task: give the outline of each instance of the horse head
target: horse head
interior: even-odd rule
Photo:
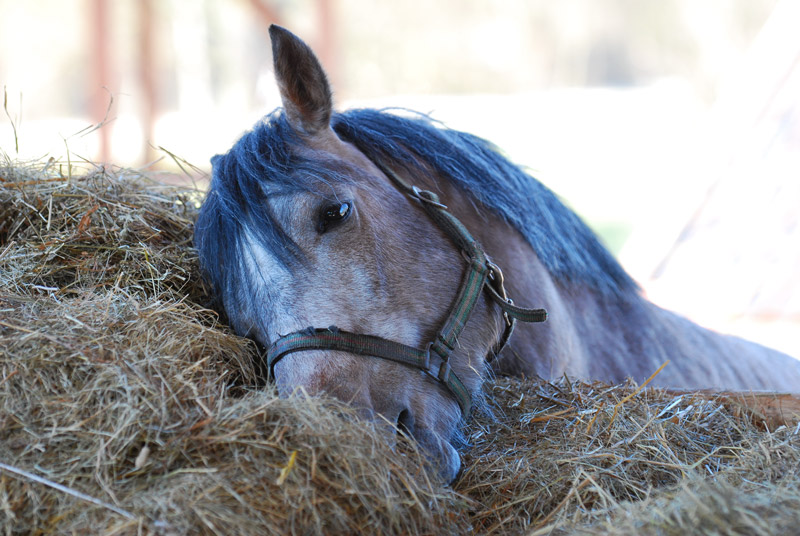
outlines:
[[[465,261],[460,241],[470,241],[468,231],[460,238],[436,223],[436,211],[447,212],[431,190],[447,189],[423,163],[414,158],[414,147],[406,147],[410,159],[402,165],[380,163],[337,134],[332,125],[332,93],[324,71],[310,48],[286,29],[270,27],[275,73],[284,106],[243,136],[228,153],[214,158],[212,184],[196,224],[195,239],[203,267],[213,284],[233,327],[275,351],[270,363],[279,393],[286,396],[299,388],[312,395],[328,394],[354,405],[366,416],[408,432],[438,464],[445,479],[454,479],[461,463],[453,444],[457,443],[459,424],[479,392],[485,372],[484,359],[501,338],[507,325],[501,310],[477,287],[464,290],[474,259]],[[445,334],[449,341],[437,341],[442,325],[452,321],[467,324]],[[281,352],[288,335],[310,342]],[[453,314],[465,293],[470,295],[469,311]],[[339,333],[358,334],[354,342],[342,341]],[[475,278],[488,278],[478,261]],[[376,341],[389,349],[374,351]],[[446,351],[432,352],[438,343]]]

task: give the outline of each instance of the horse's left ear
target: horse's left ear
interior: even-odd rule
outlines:
[[[299,38],[287,30],[277,25],[271,25],[269,29],[272,46],[274,69],[285,112],[290,125],[300,134],[311,135],[329,127],[332,109],[332,99],[331,90],[324,71],[312,50]]]

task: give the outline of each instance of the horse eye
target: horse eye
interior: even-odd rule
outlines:
[[[334,226],[346,220],[352,211],[351,203],[347,202],[325,206],[321,212],[319,222],[318,229],[321,234],[325,232]]]

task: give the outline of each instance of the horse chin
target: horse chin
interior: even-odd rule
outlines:
[[[448,440],[444,439],[438,434],[425,429],[418,429],[414,431],[414,438],[418,443],[438,472],[445,484],[450,484],[458,477],[461,467],[461,459],[458,452],[455,448]]]
[[[331,359],[330,355],[323,356],[315,352],[310,352],[298,353],[278,363],[275,369],[275,378],[279,396],[286,397],[298,392],[308,396],[328,396],[347,403],[364,419],[386,428],[388,440],[400,431],[413,438],[445,483],[451,483],[458,476],[461,466],[460,455],[450,441],[456,433],[461,415],[457,402],[439,389],[434,390],[435,396],[413,396],[410,405],[400,401],[410,397],[397,392],[392,396],[370,396],[371,390],[363,385],[355,390],[352,386],[352,372],[356,363],[348,363],[355,358],[346,354]],[[335,362],[342,366],[335,367]]]
[[[461,459],[459,454],[455,448],[448,442],[443,442],[442,446],[442,450],[440,454],[439,474],[446,484],[450,484],[456,480],[460,473],[461,469]]]

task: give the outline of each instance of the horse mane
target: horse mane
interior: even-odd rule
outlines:
[[[446,128],[426,115],[401,116],[385,110],[357,109],[337,114],[332,118],[332,127],[341,138],[353,144],[370,158],[405,168],[410,172],[424,172],[419,165],[420,161],[467,192],[476,201],[499,215],[523,235],[550,273],[562,282],[583,283],[607,296],[627,298],[638,294],[639,288],[583,221],[560,201],[552,191],[502,155],[493,144],[473,135]]]
[[[402,116],[383,110],[357,109],[332,115],[332,127],[341,138],[353,144],[369,157],[391,166],[404,168],[411,173],[424,173],[423,165],[456,184],[481,205],[498,214],[524,236],[545,266],[559,281],[585,283],[603,294],[626,298],[638,292],[638,286],[600,243],[592,231],[547,188],[508,160],[490,143],[473,135],[445,128],[426,115]],[[247,272],[242,254],[245,240],[256,238],[286,266],[302,258],[302,253],[277,223],[264,202],[267,196],[301,191],[324,192],[327,185],[351,182],[352,178],[323,161],[298,157],[291,147],[302,143],[288,123],[281,109],[277,109],[245,133],[227,153],[212,158],[213,172],[211,186],[195,224],[195,243],[204,272],[223,303],[241,300],[241,276]]]

